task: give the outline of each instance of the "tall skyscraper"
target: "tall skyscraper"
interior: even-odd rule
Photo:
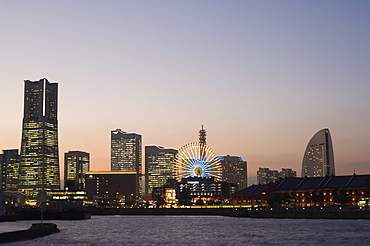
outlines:
[[[137,187],[139,187],[137,194],[141,195],[142,184],[141,179],[142,169],[142,142],[141,135],[136,133],[129,133],[125,132],[120,129],[116,129],[111,131],[111,171],[118,172],[116,171],[132,172],[136,172],[139,178]]]
[[[3,150],[3,154],[0,154],[0,166],[1,170],[0,177],[1,190],[4,191],[17,191],[18,189],[19,164],[20,158],[19,154],[18,153],[18,149],[12,149],[8,150]]]
[[[242,157],[238,156],[232,156],[228,155],[226,156],[220,156],[220,158],[222,169],[222,179],[228,183],[232,183],[238,185],[238,191],[247,187],[247,162],[242,159]]]
[[[24,113],[22,133],[21,152],[21,159],[19,173],[19,189],[25,193],[28,197],[33,198],[43,189],[46,191],[56,189],[60,189],[59,162],[58,145],[58,125],[57,114],[58,92],[58,83],[51,83],[46,79],[41,79],[38,81],[25,80],[24,105]]]
[[[326,128],[319,131],[312,137],[307,146],[304,155],[302,165],[302,171],[301,173],[302,177],[321,177],[335,175],[334,157],[333,150],[333,146],[331,137],[329,129]]]
[[[173,174],[174,160],[178,150],[171,148],[166,148],[155,145],[149,145],[145,147],[145,195],[151,195],[153,188],[160,187],[166,183],[167,179],[173,178]]]
[[[133,171],[141,175],[141,165],[142,161],[141,157],[142,151],[142,146],[141,135],[134,133],[129,133],[125,132],[120,129],[116,129],[111,131],[111,171],[128,171],[132,172]]]
[[[64,183],[65,188],[72,190],[85,190],[85,174],[90,171],[90,154],[82,151],[70,151],[64,154]]]

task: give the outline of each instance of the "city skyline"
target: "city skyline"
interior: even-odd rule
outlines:
[[[368,96],[370,92],[369,50],[370,36],[369,3],[337,1],[303,3],[284,1],[277,3],[271,1],[254,3],[237,2],[229,3],[206,1],[202,3],[190,2],[169,3],[162,1],[154,3],[108,1],[104,3],[86,1],[55,3],[40,1],[33,3],[12,2],[3,3],[0,12],[0,27],[3,31],[0,47],[1,55],[0,59],[2,94],[0,102],[3,106],[0,110],[0,149],[20,149],[21,141],[23,80],[46,78],[59,83],[59,156],[71,149],[91,152],[91,171],[110,170],[110,130],[118,128],[139,133],[143,136],[143,146],[153,144],[178,149],[186,143],[197,141],[197,131],[202,124],[208,132],[207,143],[219,155],[242,156],[248,163],[248,176],[254,176],[260,166],[278,170],[285,166],[300,171],[304,151],[309,138],[320,129],[330,128],[333,142],[336,175],[369,174],[370,118]],[[250,184],[256,182],[248,178]]]

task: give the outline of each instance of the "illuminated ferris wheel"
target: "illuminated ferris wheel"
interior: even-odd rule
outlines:
[[[214,177],[216,181],[221,180],[221,173],[222,175],[221,164],[219,158],[211,148],[204,144],[197,142],[189,143],[184,146],[180,148],[175,160],[175,167],[174,174],[176,179],[181,180],[182,178],[195,177]]]

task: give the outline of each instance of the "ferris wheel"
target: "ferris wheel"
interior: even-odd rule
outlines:
[[[194,143],[189,143],[179,149],[178,153],[175,159],[175,165],[174,175],[176,179],[181,180],[182,178],[195,177],[203,178],[208,177],[214,177],[216,181],[221,180],[222,172],[221,167],[221,163],[219,158],[211,148],[206,145],[202,143],[196,142],[192,142]]]

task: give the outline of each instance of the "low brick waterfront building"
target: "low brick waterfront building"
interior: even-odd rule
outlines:
[[[232,204],[236,205],[239,204],[247,205],[270,206],[275,204],[298,206],[319,206],[342,205],[356,205],[361,199],[370,195],[370,175],[358,175],[354,174],[350,176],[335,176],[317,177],[289,178],[281,179],[276,182],[265,185],[253,185],[235,193],[232,197]]]

